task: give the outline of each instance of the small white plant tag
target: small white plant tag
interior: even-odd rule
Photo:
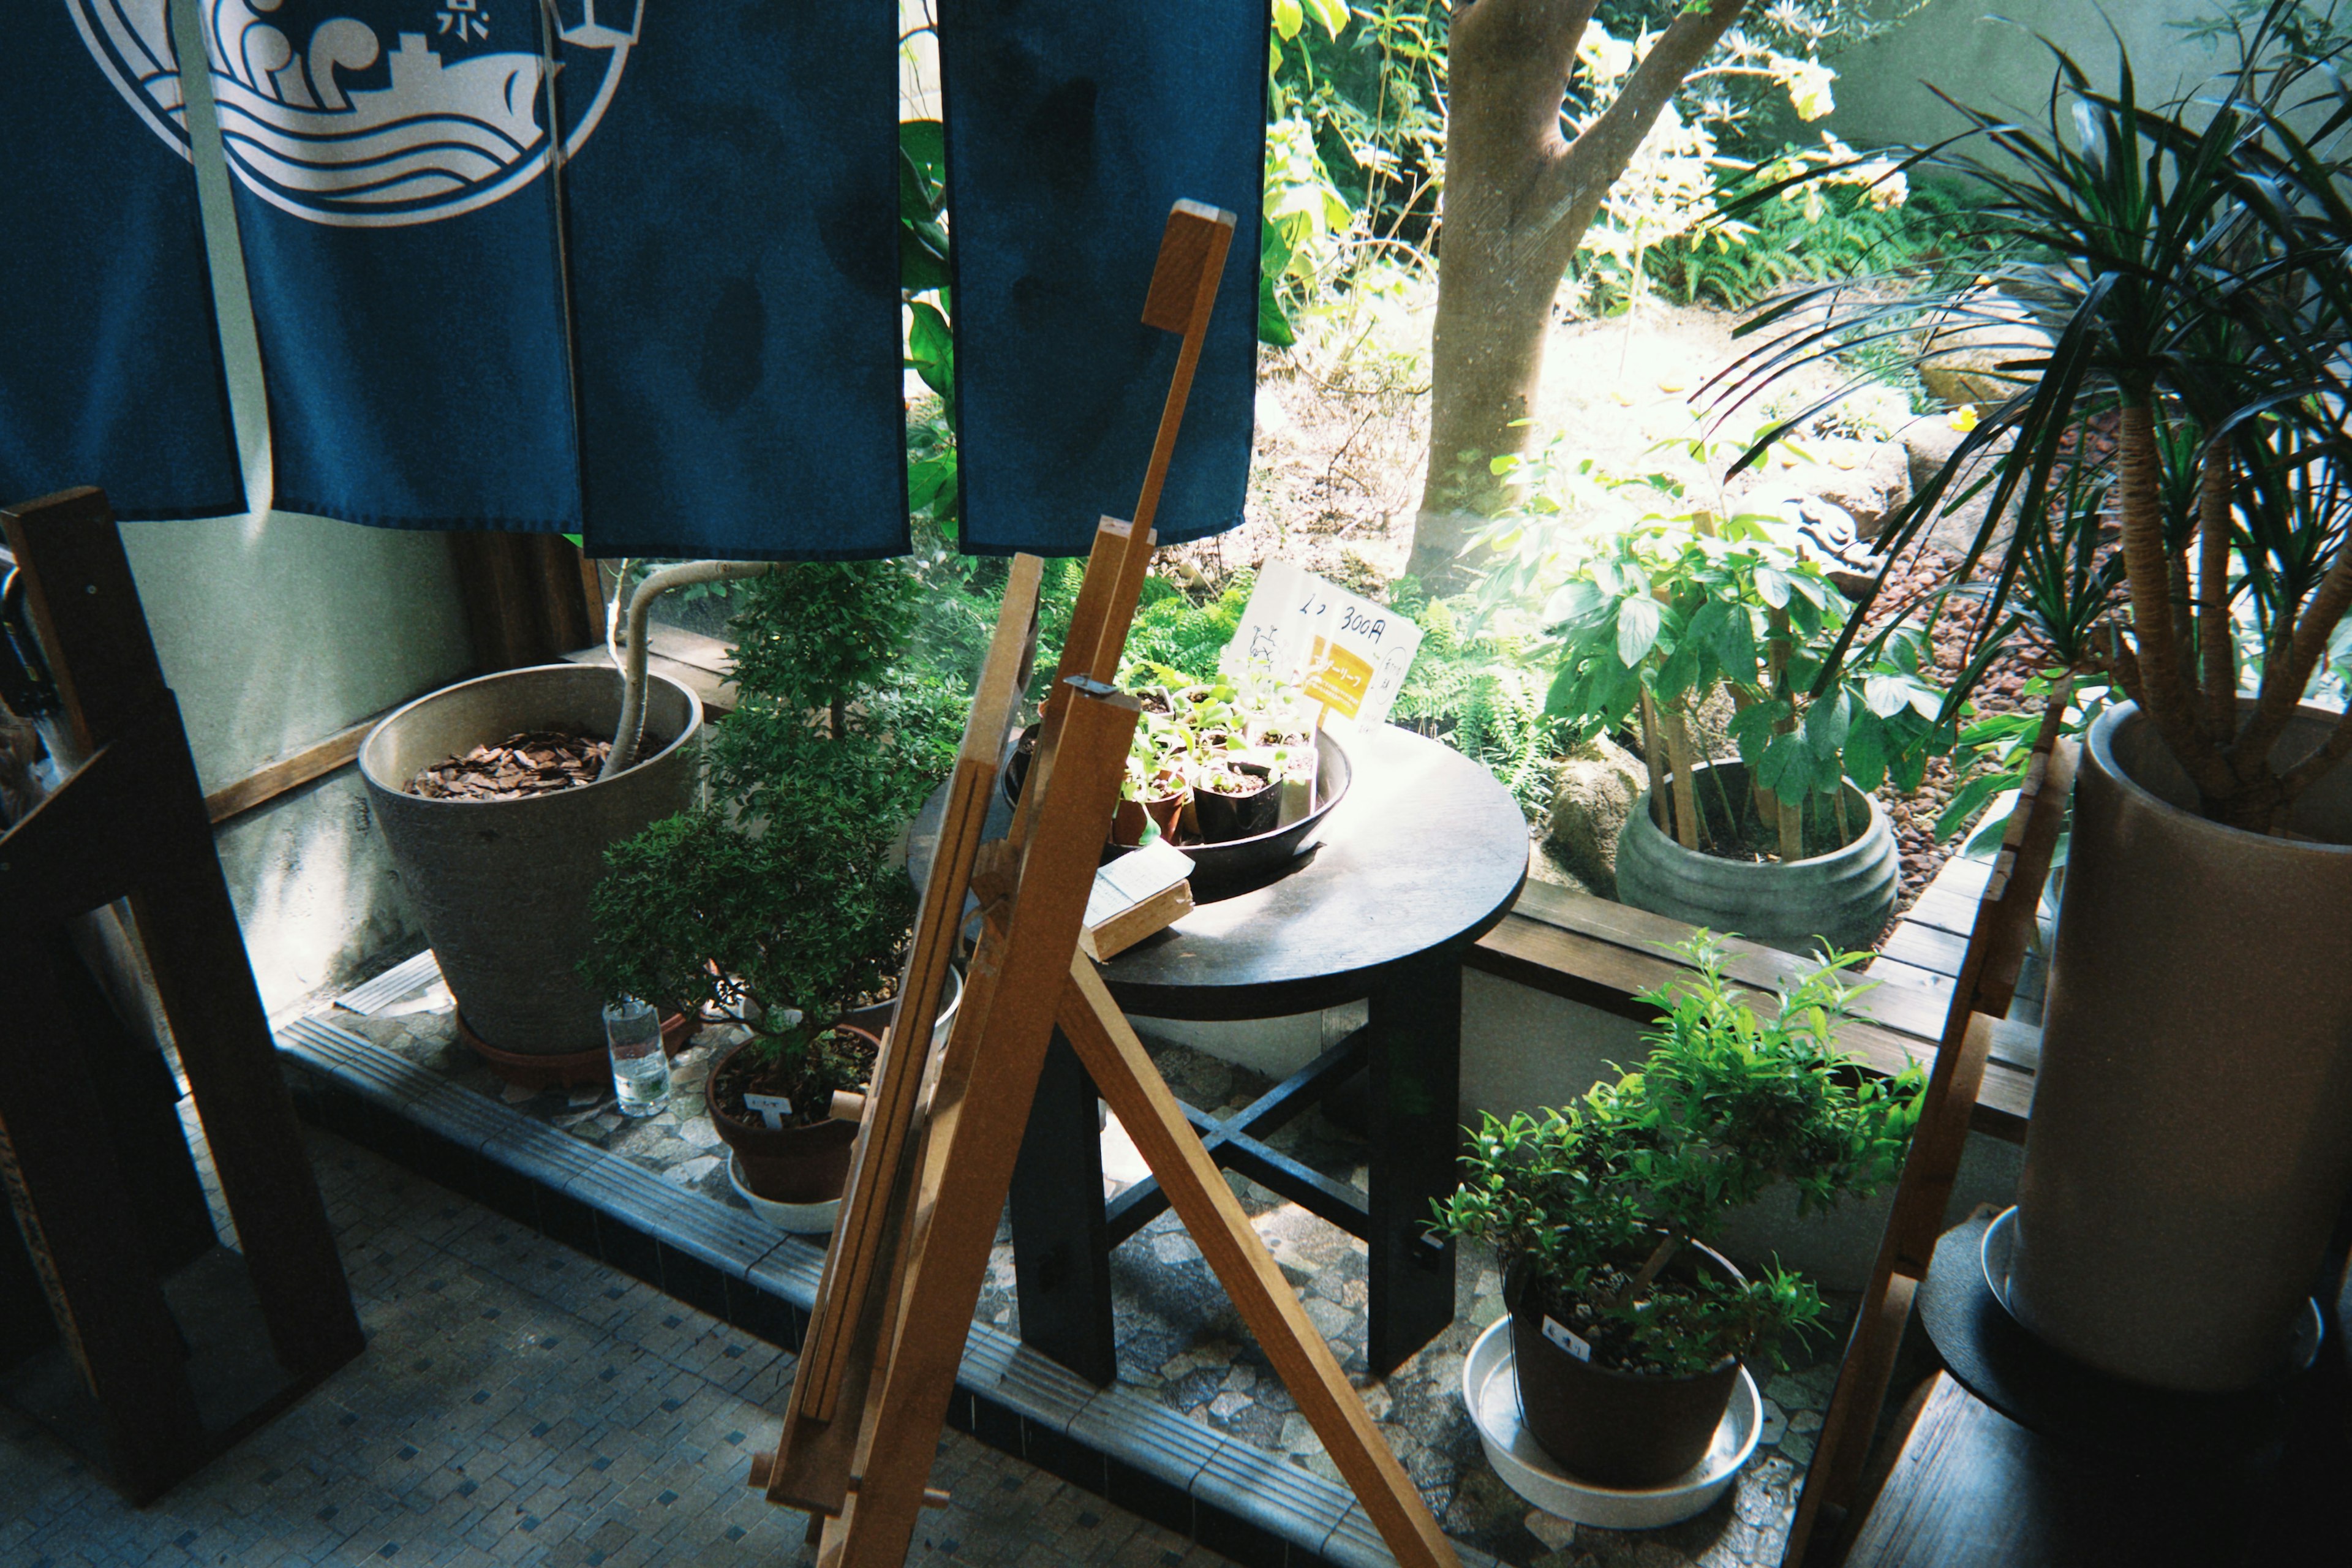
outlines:
[[[1591,1362],[1591,1352],[1590,1342],[1547,1314],[1542,1320],[1542,1331],[1546,1339],[1566,1353],[1580,1361]]]
[[[782,1131],[786,1125],[786,1119],[793,1114],[793,1104],[788,1097],[777,1095],[746,1094],[744,1099],[747,1108],[761,1115],[769,1130]]]

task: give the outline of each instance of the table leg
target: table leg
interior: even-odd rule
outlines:
[[[1097,1089],[1071,1047],[1057,1029],[1048,1048],[1012,1182],[1010,1205],[1021,1333],[1024,1342],[1099,1385],[1109,1386],[1117,1377],[1109,1270],[1109,1240],[1103,1194]]]
[[[1452,1191],[1458,1182],[1461,973],[1459,953],[1448,952],[1403,964],[1370,999],[1370,1258],[1368,1360],[1376,1375],[1391,1372],[1444,1329],[1454,1319],[1456,1251],[1452,1241],[1433,1242],[1427,1233],[1432,1200]]]

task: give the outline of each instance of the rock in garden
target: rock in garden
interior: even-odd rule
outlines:
[[[1969,320],[1929,331],[1923,340],[1918,374],[1928,394],[1952,405],[1998,405],[2026,385],[2035,374],[2019,366],[2048,355],[2052,340],[2032,322],[2023,306],[2000,294],[1988,292],[1971,300]]]
[[[1917,419],[1903,430],[1902,440],[1908,457],[1913,493],[1927,484],[1950,459],[1965,437],[1948,417],[1931,416]],[[1930,546],[1962,554],[1970,546],[1986,516],[1991,491],[1990,488],[1954,509],[1946,504],[1928,530]],[[2013,445],[2013,437],[2005,435],[1985,450],[1945,491],[1945,503],[1964,493],[1986,470],[1986,467]]]
[[[1614,898],[1617,838],[1641,794],[1648,785],[1648,772],[1641,760],[1606,737],[1597,737],[1573,749],[1562,761],[1556,774],[1547,840],[1562,866],[1601,896]]]
[[[1857,538],[1865,541],[1874,538],[1885,518],[1910,500],[1913,491],[1907,450],[1899,441],[1843,442],[1813,485],[1814,494],[1844,509],[1852,516]],[[1840,459],[1851,456],[1851,467]]]
[[[1818,497],[1801,497],[1780,504],[1780,514],[1795,527],[1803,540],[1807,553],[1822,561],[1827,577],[1848,597],[1858,597],[1868,591],[1884,563],[1874,560],[1860,537],[1853,518],[1842,508]]]

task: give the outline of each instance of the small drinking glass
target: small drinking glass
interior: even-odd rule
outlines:
[[[617,1107],[624,1114],[635,1117],[653,1116],[667,1108],[671,1087],[669,1060],[663,1046],[658,1015],[652,1005],[626,996],[603,1008]]]

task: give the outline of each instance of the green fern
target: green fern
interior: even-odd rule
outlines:
[[[1560,722],[1544,713],[1548,677],[1528,664],[1520,638],[1489,636],[1465,625],[1465,601],[1424,601],[1416,581],[1407,578],[1392,589],[1391,605],[1410,614],[1423,631],[1423,640],[1391,715],[1392,721],[1443,742],[1485,766],[1506,786],[1532,821],[1549,809],[1556,758],[1565,739]]]

